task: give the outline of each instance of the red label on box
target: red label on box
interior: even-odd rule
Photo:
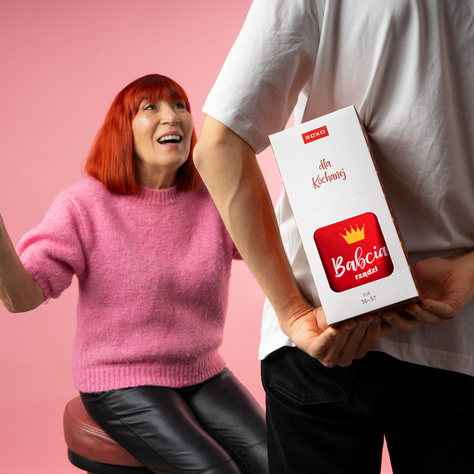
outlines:
[[[314,239],[324,267],[329,284],[333,291],[340,292],[372,282],[389,276],[393,271],[394,267],[385,242],[377,217],[372,213],[365,213],[316,230],[314,234]]]
[[[330,135],[329,134],[326,126],[322,126],[314,130],[302,134],[302,137],[305,144],[312,142]]]

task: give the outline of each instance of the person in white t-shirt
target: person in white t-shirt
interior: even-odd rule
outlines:
[[[384,435],[387,441],[394,473],[427,472],[465,472],[474,466],[471,447],[474,441],[474,302],[474,205],[474,5],[473,1],[390,0],[254,0],[243,27],[203,108],[206,115],[194,160],[240,252],[267,295],[263,318],[261,347],[262,377],[267,397],[267,415],[271,473],[379,473]],[[268,135],[284,129],[293,110],[297,124],[351,105],[356,106],[371,140],[385,186],[401,228],[424,301],[406,306],[404,311],[371,315],[328,328],[285,193],[276,207],[276,220],[266,186],[255,156],[269,145]]]

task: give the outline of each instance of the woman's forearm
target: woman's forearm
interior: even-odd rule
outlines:
[[[1,216],[0,217],[0,300],[8,311],[16,313],[29,311],[35,308],[44,302],[45,298],[42,289],[35,281],[30,274],[24,267],[16,253]]]

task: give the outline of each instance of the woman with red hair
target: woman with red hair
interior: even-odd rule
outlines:
[[[79,283],[76,336],[73,354],[74,382],[88,411],[103,429],[153,472],[187,473],[268,473],[264,412],[227,367],[217,351],[222,342],[232,258],[240,258],[210,197],[194,167],[192,153],[196,138],[188,99],[183,89],[172,79],[153,73],[132,82],[117,95],[95,140],[85,166],[88,177],[58,195],[41,223],[21,239],[15,251],[0,216],[0,299],[11,312],[29,311],[51,298],[57,298],[70,284],[75,273]]]

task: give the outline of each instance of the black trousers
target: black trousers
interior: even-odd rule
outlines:
[[[151,386],[129,388],[98,393],[80,393],[84,405],[98,425],[149,469],[154,472],[175,474],[182,473],[231,474],[245,473],[268,474],[267,450],[264,412],[251,395],[229,370],[225,370],[202,384],[181,389]]]
[[[293,348],[282,348],[262,362],[262,375],[267,397],[267,416],[269,461],[272,474],[380,474],[384,435],[387,442],[394,474],[462,474],[474,471],[474,378],[458,373],[425,367],[400,361],[383,353],[373,352],[346,368],[327,368],[300,350]]]

